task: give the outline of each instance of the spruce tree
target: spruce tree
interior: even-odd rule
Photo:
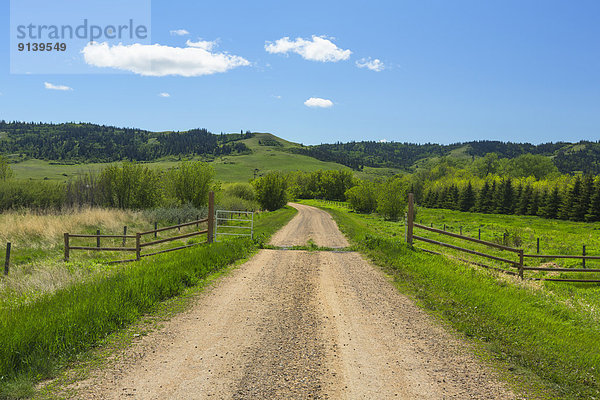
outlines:
[[[476,198],[475,193],[473,189],[471,181],[469,181],[467,186],[461,191],[459,199],[459,209],[464,212],[469,211],[474,207]]]
[[[526,210],[525,214],[534,216],[538,214],[539,205],[540,205],[542,199],[541,198],[541,194],[540,196],[539,190],[533,190],[531,200]]]
[[[593,192],[591,196],[590,203],[587,214],[585,216],[585,220],[591,222],[600,221],[600,180],[598,180],[594,186]]]
[[[554,187],[554,188],[551,192],[547,197],[546,203],[542,209],[542,214],[544,218],[554,219],[558,217],[559,212],[561,205],[561,198],[560,193],[558,187]]]
[[[493,180],[492,184],[489,191],[488,200],[486,209],[485,213],[494,213],[497,206],[496,200],[497,198],[498,186],[496,180]]]
[[[523,191],[523,186],[521,182],[520,181],[514,193],[514,200],[512,208],[512,212],[516,214],[517,213]]]
[[[591,198],[593,194],[594,190],[594,179],[592,175],[587,175],[582,179],[582,184],[581,193],[579,199],[574,207],[573,213],[571,219],[577,221],[584,221],[587,213],[590,206]]]
[[[458,200],[459,192],[457,187],[454,183],[447,189],[446,194],[446,196],[445,196],[443,208],[454,210],[458,209]]]
[[[503,180],[498,187],[496,195],[496,203],[495,212],[501,214],[512,214],[515,206],[514,190],[513,190],[511,177]]]
[[[567,188],[567,189],[558,213],[558,218],[564,220],[571,219],[575,219],[575,211],[579,205],[582,187],[582,184],[580,176],[577,176],[573,184]]]
[[[479,192],[475,206],[475,210],[476,212],[485,213],[486,203],[488,200],[490,187],[488,181],[486,180],[483,185]]]
[[[516,208],[515,213],[519,215],[526,215],[531,204],[533,196],[533,191],[532,187],[529,183],[523,190],[522,188],[521,194],[518,201],[518,205]]]

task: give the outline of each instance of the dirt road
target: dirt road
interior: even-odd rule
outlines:
[[[382,273],[364,260],[357,252],[314,252],[287,250],[262,250],[256,256],[222,279],[199,299],[193,308],[169,321],[163,330],[142,338],[113,368],[80,385],[82,398],[113,399],[129,398],[142,399],[381,399],[511,399],[514,395],[471,355],[467,346],[439,326],[407,298],[399,294]],[[311,207],[296,205],[299,214],[273,238],[272,243],[277,246],[304,244],[310,239],[323,247],[345,247],[347,243],[328,214]]]

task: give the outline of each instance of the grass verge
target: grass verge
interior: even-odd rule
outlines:
[[[321,207],[333,215],[341,230],[356,244],[357,248],[392,275],[399,289],[414,298],[425,308],[449,322],[454,329],[482,345],[485,350],[510,370],[507,375],[528,397],[569,399],[598,398],[600,393],[600,327],[594,316],[573,305],[564,291],[553,291],[499,276],[494,273],[443,257],[412,250],[400,238],[376,233],[370,217],[359,215],[338,207]]]
[[[182,294],[188,288],[199,284],[232,263],[250,255],[295,214],[295,209],[287,208],[258,216],[255,225],[258,239],[253,241],[248,238],[233,239],[225,242],[196,247],[147,259],[123,267],[106,276],[86,282],[75,284],[39,298],[35,301],[17,307],[0,310],[0,398],[19,398],[31,395],[33,382],[50,377],[78,354],[92,347],[108,335],[130,325],[144,314],[153,311],[161,302]]]

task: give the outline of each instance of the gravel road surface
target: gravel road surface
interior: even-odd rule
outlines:
[[[107,369],[77,385],[82,398],[105,399],[463,399],[510,399],[516,397],[489,369],[472,355],[469,346],[447,331],[395,289],[381,271],[354,252],[278,250],[261,250],[256,256],[220,280],[200,296],[192,308],[168,321],[161,330],[140,338]],[[290,223],[274,236],[271,243],[282,247],[305,244],[310,239],[322,247],[347,247],[348,243],[328,214],[316,208],[293,204],[300,211]]]

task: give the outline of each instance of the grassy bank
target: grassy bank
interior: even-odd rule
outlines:
[[[387,222],[373,216],[363,216],[335,206],[323,206],[333,216],[342,230],[365,254],[391,274],[400,290],[414,298],[425,308],[447,321],[459,332],[479,343],[493,356],[509,367],[511,376],[524,391],[540,391],[533,394],[542,398],[597,398],[600,394],[600,326],[598,316],[598,286],[548,283],[544,284],[532,284],[503,276],[446,258],[409,249],[403,241],[403,227],[397,223]],[[320,205],[316,201],[309,204]]]
[[[255,223],[258,239],[254,241],[247,238],[229,240],[225,242],[196,247],[147,259],[122,266],[108,274],[80,283],[73,284],[38,298],[34,301],[13,307],[0,308],[0,395],[7,397],[14,396],[16,382],[20,388],[23,382],[29,383],[48,377],[77,354],[91,347],[105,336],[130,324],[165,300],[181,294],[188,287],[198,284],[231,263],[249,256],[273,233],[295,215],[295,210],[287,207],[276,212],[260,214]]]

